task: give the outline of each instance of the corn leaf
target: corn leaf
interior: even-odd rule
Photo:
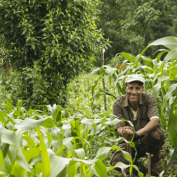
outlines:
[[[51,170],[50,165],[50,160],[48,154],[47,149],[41,134],[40,133],[39,129],[38,128],[37,126],[36,129],[36,130],[40,139],[40,146],[42,153],[42,163],[43,171],[42,169],[43,173],[42,176],[44,177],[48,177],[50,173]]]

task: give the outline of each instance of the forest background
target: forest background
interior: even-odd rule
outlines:
[[[99,7],[100,12],[99,15],[100,17],[96,24],[97,24],[98,29],[101,29],[106,39],[108,38],[111,42],[111,47],[108,47],[105,54],[105,64],[110,64],[113,68],[118,60],[120,64],[124,59],[120,57],[114,58],[118,53],[122,52],[126,52],[135,55],[139,54],[148,44],[157,39],[167,36],[175,36],[177,32],[177,11],[176,13],[177,2],[172,0],[167,1],[165,0],[159,0],[155,1],[151,0],[150,1],[140,0],[131,1],[131,0],[103,0]],[[154,48],[148,50],[145,55],[153,57],[153,53],[159,48]],[[97,60],[96,66],[101,66],[101,60]]]

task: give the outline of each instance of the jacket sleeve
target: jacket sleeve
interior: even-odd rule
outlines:
[[[113,114],[118,117],[118,118],[122,120],[125,119],[124,115],[123,114],[123,110],[119,103],[121,101],[117,100],[113,103]],[[121,122],[117,124],[116,124],[114,128],[116,130],[118,129],[116,128],[123,127],[127,124],[125,122]]]
[[[151,119],[153,117],[159,117],[158,109],[156,101],[154,96],[150,94],[149,95],[147,101],[148,112],[147,113],[148,118]]]

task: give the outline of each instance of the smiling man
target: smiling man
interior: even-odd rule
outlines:
[[[149,93],[143,92],[145,80],[141,75],[135,74],[131,74],[133,75],[128,75],[125,81],[125,89],[126,95],[120,97],[116,99],[113,105],[113,114],[117,116],[120,119],[124,119],[128,120],[132,122],[134,126],[134,128],[130,126],[129,122],[121,122],[114,127],[118,134],[128,140],[129,140],[134,136],[134,141],[137,152],[136,161],[141,157],[145,156],[147,152],[153,154],[151,165],[152,172],[157,173],[155,174],[159,173],[164,169],[160,166],[161,162],[160,156],[160,150],[164,142],[164,137],[163,133],[159,127],[159,117],[157,105],[154,96]],[[115,166],[117,162],[122,162],[128,165],[128,161],[125,160],[121,151],[117,151],[113,156],[111,160],[111,165]],[[119,144],[122,150],[127,150],[127,144],[122,140]],[[135,149],[132,148],[132,156],[134,159],[135,153]]]

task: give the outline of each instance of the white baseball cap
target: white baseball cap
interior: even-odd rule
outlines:
[[[145,80],[141,75],[137,74],[131,74],[133,75],[128,75],[125,80],[125,83],[129,83],[135,81],[139,81],[143,83],[144,85],[145,81]]]

